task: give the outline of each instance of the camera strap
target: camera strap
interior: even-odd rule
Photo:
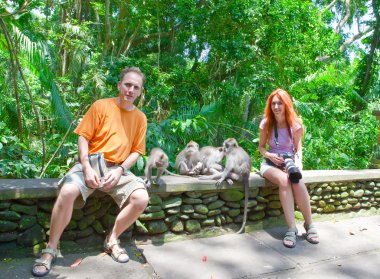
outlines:
[[[291,144],[292,150],[295,155],[296,151],[294,144],[294,140],[292,131],[288,123],[287,122],[287,127],[289,135],[290,138],[292,143]],[[277,123],[274,123],[274,128],[275,138],[274,140],[277,147],[279,144],[278,140],[278,136]]]

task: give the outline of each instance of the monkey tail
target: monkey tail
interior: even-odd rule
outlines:
[[[244,213],[243,222],[241,227],[239,231],[237,232],[238,234],[243,233],[246,225],[247,216],[248,206],[249,187],[249,173],[247,174],[242,174],[243,177],[242,181],[244,186],[245,196],[244,209]]]
[[[184,175],[176,174],[167,170],[168,169],[165,169],[165,173],[166,173],[173,176],[179,177],[192,178],[191,176]]]

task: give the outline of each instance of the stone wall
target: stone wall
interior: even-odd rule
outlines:
[[[242,222],[243,216],[244,196],[242,186],[237,184],[232,187],[225,185],[220,189],[216,189],[213,182],[204,182],[200,185],[198,180],[191,179],[179,181],[173,178],[164,178],[166,185],[160,188],[152,188],[149,205],[139,219],[122,237],[126,237],[142,235],[146,237],[168,233],[179,234],[194,234],[206,228],[234,225],[238,228]],[[33,247],[37,250],[46,242],[49,231],[49,221],[56,194],[55,186],[49,197],[43,197],[41,191],[36,192],[36,198],[31,197],[29,192],[27,198],[20,194],[15,198],[8,198],[11,188],[16,192],[18,187],[2,187],[0,182],[0,247]],[[319,176],[312,177],[306,175],[305,179],[311,198],[312,212],[323,214],[346,211],[355,211],[361,209],[380,209],[380,170],[369,175],[345,175],[351,181],[342,181],[343,178],[329,177],[335,181],[327,181]],[[106,234],[112,226],[119,209],[109,196],[101,195],[96,195],[89,198],[84,208],[79,210],[74,210],[72,219],[63,234],[61,240],[79,244],[102,243]],[[250,184],[248,224],[253,224],[275,216],[282,216],[282,211],[277,188],[256,175],[251,175]]]

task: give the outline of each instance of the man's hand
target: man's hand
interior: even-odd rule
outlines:
[[[83,173],[85,182],[88,187],[94,189],[99,188],[101,180],[100,179],[96,172],[90,166],[86,168],[83,168]]]
[[[104,178],[104,182],[103,187],[104,185],[105,190],[109,190],[119,182],[119,180],[123,173],[123,168],[119,167],[118,168],[112,169],[108,171]]]

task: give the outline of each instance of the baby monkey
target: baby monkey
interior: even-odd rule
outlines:
[[[150,188],[153,182],[158,185],[161,186],[163,182],[160,178],[162,174],[166,171],[169,165],[169,161],[168,157],[164,151],[160,148],[156,148],[158,147],[152,149],[148,158],[147,161],[145,169],[145,174],[146,180],[145,178],[146,185],[149,189]],[[152,180],[152,168],[156,168],[157,169],[157,173],[155,181]]]
[[[201,160],[202,164],[202,169],[201,174],[206,175],[210,175],[222,172],[223,168],[222,164],[221,163],[225,155],[224,149],[225,148],[221,147],[206,146],[201,148],[200,153]]]
[[[200,177],[201,180],[209,179],[213,179],[217,180],[216,185],[220,186],[225,179],[230,185],[232,182],[230,179],[241,182],[244,186],[245,194],[244,215],[243,222],[242,226],[238,232],[239,233],[243,232],[246,223],[247,215],[248,204],[249,188],[249,179],[251,168],[251,163],[250,158],[246,151],[238,145],[237,141],[233,138],[228,138],[230,139],[225,140],[223,144],[224,150],[226,154],[226,165],[224,171],[220,173],[216,173],[212,175]]]

